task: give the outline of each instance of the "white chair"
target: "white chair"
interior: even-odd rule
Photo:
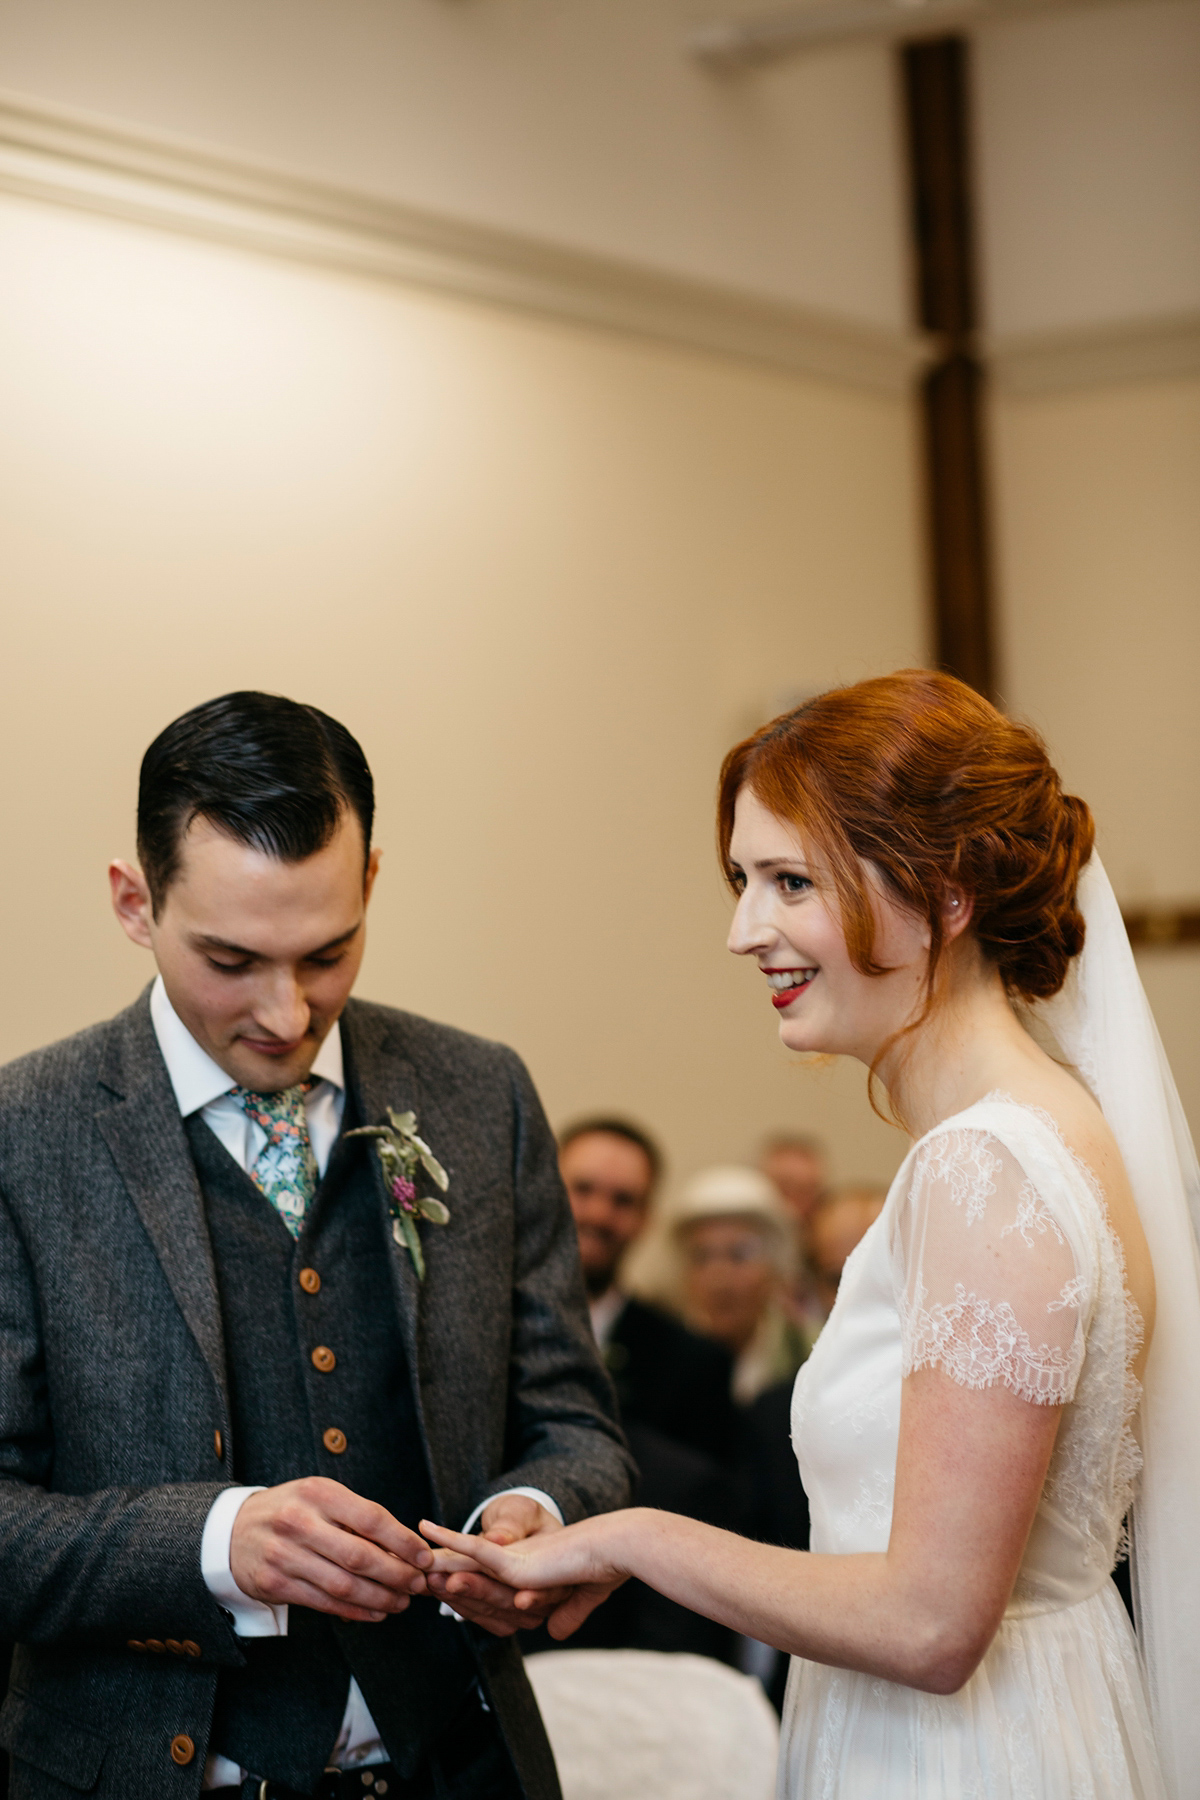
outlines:
[[[756,1680],[703,1656],[626,1650],[554,1651],[529,1657],[526,1668],[543,1715],[560,1774],[564,1800],[773,1800],[779,1740],[777,1717]]]

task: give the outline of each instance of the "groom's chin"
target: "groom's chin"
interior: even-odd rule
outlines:
[[[307,1036],[296,1045],[278,1054],[265,1052],[239,1039],[234,1041],[220,1059],[222,1068],[240,1085],[254,1092],[269,1093],[281,1091],[302,1082],[308,1077],[320,1046],[319,1040]]]

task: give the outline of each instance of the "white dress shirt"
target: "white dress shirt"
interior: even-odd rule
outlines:
[[[627,1296],[614,1284],[608,1288],[603,1295],[589,1302],[589,1315],[594,1337],[602,1352],[606,1350],[613,1331],[627,1303]]]
[[[182,1118],[198,1113],[239,1165],[249,1173],[267,1141],[267,1133],[251,1119],[232,1094],[236,1084],[200,1046],[174,1011],[159,975],[150,994],[151,1019]],[[256,1487],[233,1487],[222,1491],[209,1510],[201,1541],[201,1570],[206,1586],[231,1617],[236,1634],[243,1637],[285,1636],[288,1630],[288,1606],[270,1606],[248,1596],[237,1586],[230,1569],[230,1543],[238,1510]],[[316,1082],[304,1098],[311,1145],[319,1175],[323,1175],[341,1125],[345,1095],[340,1025],[335,1023],[321,1046],[310,1071]],[[335,1766],[358,1767],[388,1760],[388,1755],[356,1681],[351,1678],[344,1719],[329,1761]],[[203,1789],[238,1785],[248,1771],[215,1752],[207,1758]],[[507,1492],[529,1496],[562,1522],[560,1508],[543,1490],[517,1486]],[[493,1495],[474,1510],[462,1529],[471,1532]]]

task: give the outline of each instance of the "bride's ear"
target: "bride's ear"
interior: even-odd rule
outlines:
[[[958,938],[971,922],[974,909],[973,897],[957,886],[951,886],[946,890],[941,907],[944,938],[948,944]]]

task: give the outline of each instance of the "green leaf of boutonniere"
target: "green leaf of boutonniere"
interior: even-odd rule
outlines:
[[[425,1261],[416,1221],[423,1219],[434,1226],[445,1226],[450,1221],[450,1211],[443,1201],[434,1196],[419,1196],[415,1190],[418,1167],[444,1192],[449,1188],[449,1177],[427,1143],[417,1135],[415,1112],[399,1114],[388,1108],[389,1125],[364,1127],[348,1132],[346,1137],[373,1138],[387,1187],[394,1240],[409,1251],[419,1280],[425,1277]]]

